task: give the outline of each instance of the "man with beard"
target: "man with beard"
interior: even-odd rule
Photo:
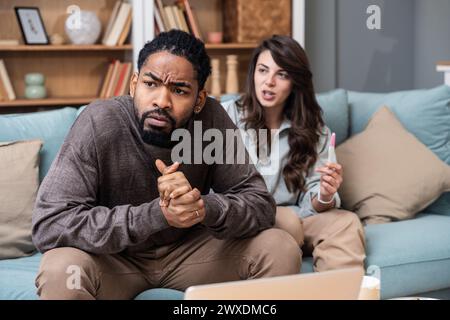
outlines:
[[[77,118],[39,190],[33,217],[33,240],[37,248],[44,253],[36,283],[41,299],[131,299],[144,290],[161,287],[183,290],[192,285],[299,273],[300,267],[300,252],[293,238],[282,230],[274,229],[275,204],[262,179],[252,164],[180,164],[171,162],[171,134],[175,129],[182,128],[193,134],[194,121],[201,121],[203,129],[214,128],[223,131],[236,128],[217,101],[207,97],[204,85],[211,71],[210,60],[201,41],[184,32],[172,30],[162,33],[141,50],[138,61],[138,72],[133,75],[130,87],[130,96],[92,102]]]

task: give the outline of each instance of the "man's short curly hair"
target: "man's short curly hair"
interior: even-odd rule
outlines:
[[[139,53],[138,62],[138,71],[144,65],[149,56],[157,52],[166,51],[170,53],[187,59],[193,66],[196,72],[199,85],[199,90],[203,89],[207,79],[211,73],[211,68],[210,59],[207,53],[203,42],[192,35],[183,31],[173,29],[167,32],[162,32],[151,41],[146,43]]]

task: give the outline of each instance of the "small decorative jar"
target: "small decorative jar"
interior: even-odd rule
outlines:
[[[47,96],[47,92],[44,84],[45,84],[45,78],[43,74],[39,73],[29,73],[25,75],[25,82],[26,86],[25,93],[25,97],[28,99],[42,99],[46,97]]]

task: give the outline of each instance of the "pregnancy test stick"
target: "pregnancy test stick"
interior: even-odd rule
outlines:
[[[336,153],[335,152],[335,148],[336,134],[334,133],[332,133],[331,137],[331,141],[328,150],[328,162],[335,163],[337,163]]]

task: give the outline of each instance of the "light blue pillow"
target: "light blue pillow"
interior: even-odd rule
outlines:
[[[220,103],[224,103],[230,101],[236,101],[240,99],[241,95],[239,94],[225,94],[220,97]]]
[[[76,114],[76,118],[80,115],[83,110],[84,112],[84,110],[87,106],[88,105],[83,105],[85,106],[81,106],[77,111]]]
[[[41,139],[44,143],[43,147],[40,152],[40,168],[39,172],[40,178],[40,182],[44,178],[75,119],[77,109],[69,107],[50,111],[21,114],[6,115],[0,116],[0,141],[13,141],[20,140]]]
[[[330,129],[331,131],[336,133],[336,145],[338,145],[348,138],[349,132],[349,112],[347,91],[343,89],[339,89],[328,92],[315,95],[318,102],[323,110],[323,116],[325,123]]]
[[[436,88],[421,90],[402,91],[384,94],[385,93],[366,93],[350,91],[348,93],[350,112],[350,130],[352,135],[363,131],[371,116],[381,107],[385,105],[390,108],[408,131],[415,135],[418,139],[438,156],[441,160],[450,165],[450,86],[443,85]],[[441,214],[450,214],[450,193],[446,193],[424,211]]]

